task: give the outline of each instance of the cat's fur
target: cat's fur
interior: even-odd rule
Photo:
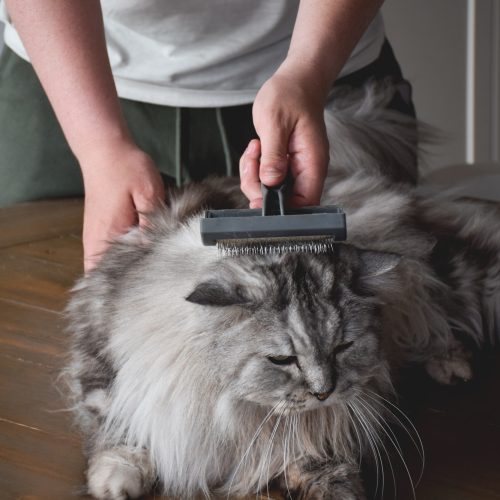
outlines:
[[[76,285],[68,310],[73,346],[67,369],[73,408],[86,439],[88,490],[94,497],[117,499],[141,495],[157,481],[167,493],[190,499],[199,493],[241,496],[264,489],[270,480],[294,498],[347,500],[365,498],[358,468],[359,452],[368,453],[389,409],[382,398],[392,398],[391,372],[409,361],[423,364],[430,375],[442,383],[471,378],[470,352],[496,337],[500,326],[500,210],[491,206],[450,199],[422,199],[414,189],[390,182],[391,169],[404,167],[415,153],[415,122],[383,108],[394,89],[370,87],[361,95],[339,97],[333,113],[327,116],[332,146],[332,167],[322,202],[342,205],[348,214],[348,243],[338,244],[330,255],[293,254],[281,256],[219,258],[216,249],[202,246],[199,234],[199,213],[202,207],[242,207],[246,205],[235,180],[209,180],[171,194],[168,207],[151,216],[151,225],[144,233],[134,230],[114,245],[98,267]]]

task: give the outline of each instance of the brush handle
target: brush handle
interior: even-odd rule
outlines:
[[[261,184],[262,200],[262,216],[275,215],[285,215],[285,202],[287,191],[293,184],[293,180],[289,170],[286,177],[281,185],[271,187]]]
[[[278,186],[271,187],[261,184],[262,200],[262,216],[277,215],[285,215],[285,193],[284,195],[285,187],[284,183]]]

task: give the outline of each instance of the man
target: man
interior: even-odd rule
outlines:
[[[134,223],[144,224],[143,214],[153,210],[164,197],[164,188],[158,169],[181,182],[215,172],[202,163],[218,163],[212,149],[219,143],[230,174],[232,166],[231,152],[239,154],[248,145],[239,162],[241,187],[253,207],[260,206],[260,182],[273,186],[282,182],[289,168],[294,179],[291,205],[318,205],[328,164],[328,143],[322,114],[334,81],[360,84],[370,77],[402,76],[389,48],[384,43],[384,27],[378,11],[383,0],[185,0],[103,0],[86,0],[81,2],[5,0],[6,44],[22,57],[30,59],[81,170],[85,189],[85,209],[83,238],[86,272],[95,265],[110,239],[125,232]],[[51,188],[32,197],[76,193],[80,181],[73,171],[74,186],[51,194],[54,184],[69,178],[70,163],[76,163],[66,152],[56,157],[63,146],[57,130],[43,143],[49,124],[26,132],[26,140],[0,133],[1,148],[9,149],[12,160],[3,170],[14,169],[10,182],[29,168],[26,161],[17,159],[30,148],[40,148],[35,185],[43,185],[42,177],[48,175]],[[22,68],[25,76],[1,80],[0,101],[9,101],[9,94],[19,92],[30,69]],[[0,66],[3,75],[26,63],[9,51]],[[68,174],[51,174],[51,170],[64,156]],[[18,110],[12,105],[10,113],[15,116]],[[38,112],[30,123],[45,114]],[[25,132],[20,124],[18,136]]]

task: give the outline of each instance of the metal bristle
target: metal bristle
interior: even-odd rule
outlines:
[[[230,257],[254,255],[281,255],[289,253],[299,253],[322,254],[332,252],[334,247],[335,239],[331,237],[319,237],[315,238],[291,238],[286,240],[282,238],[237,240],[222,240],[217,242],[217,246],[218,252],[221,257]]]

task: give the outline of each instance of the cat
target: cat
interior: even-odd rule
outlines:
[[[203,246],[200,239],[200,215],[203,208],[243,208],[247,206],[236,179],[211,179],[170,192],[167,206],[150,216],[150,224],[144,230],[134,229],[114,243],[97,268],[77,283],[66,311],[73,345],[64,375],[69,383],[71,406],[85,439],[88,493],[99,499],[136,498],[159,486],[166,494],[184,498],[246,495],[277,488],[290,498],[356,500],[367,498],[359,467],[361,457],[372,450],[394,405],[393,380],[399,368],[409,362],[421,364],[433,378],[444,385],[472,378],[471,360],[474,350],[495,341],[500,325],[500,210],[495,206],[443,196],[429,199],[420,195],[418,189],[390,180],[395,168],[404,168],[415,154],[415,121],[384,108],[398,87],[370,85],[361,92],[341,93],[326,117],[330,134],[332,167],[324,189],[323,204],[340,204],[347,213],[348,241],[334,245],[332,252],[221,257],[215,248]]]

